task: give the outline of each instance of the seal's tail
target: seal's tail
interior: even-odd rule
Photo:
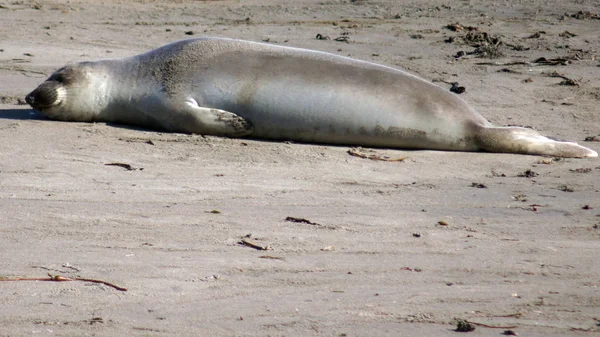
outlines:
[[[581,146],[574,142],[553,140],[541,135],[537,132],[531,129],[516,127],[496,127],[489,126],[483,127],[476,133],[479,146],[483,150],[491,152],[530,154],[533,155],[544,155],[560,157],[580,158],[587,157],[597,157],[598,153],[588,148]]]

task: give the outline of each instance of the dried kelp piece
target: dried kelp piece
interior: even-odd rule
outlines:
[[[464,31],[462,30],[473,31],[478,30],[478,27],[472,26],[465,26],[457,22],[455,23],[449,24],[443,27],[452,31]]]
[[[565,16],[568,17],[574,18],[579,20],[592,19],[600,20],[600,15],[596,13],[589,11],[579,11],[579,12],[572,14],[565,13]]]

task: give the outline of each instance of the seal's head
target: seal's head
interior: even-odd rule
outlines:
[[[75,121],[93,121],[94,119],[106,105],[106,77],[98,75],[93,63],[89,62],[85,62],[65,66],[53,73],[49,78],[25,97],[26,102],[49,118],[53,119]]]

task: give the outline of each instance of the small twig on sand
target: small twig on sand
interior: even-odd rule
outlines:
[[[567,77],[566,76],[555,71],[547,73],[541,73],[544,75],[549,77],[560,78],[564,80],[559,84],[563,85],[576,86],[580,86],[579,81],[577,81]]]
[[[537,66],[541,65],[548,66],[567,65],[572,63],[572,61],[581,60],[581,55],[574,54],[570,56],[554,58],[548,59],[544,57],[541,57],[531,62],[516,61],[503,63],[501,62],[479,62],[474,64],[481,65],[500,66],[521,65],[532,66]]]
[[[482,323],[479,323],[471,321],[465,320],[468,323],[475,325],[482,326],[487,328],[502,329],[510,329],[517,328],[517,326],[498,326],[490,325]]]
[[[109,282],[100,280],[83,278],[71,278],[58,275],[54,275],[48,274],[49,278],[29,278],[25,277],[23,278],[19,277],[15,278],[0,277],[0,281],[49,281],[58,282],[75,281],[79,281],[95,283],[103,284],[113,288],[120,291],[127,291],[127,289],[116,285]]]
[[[318,223],[314,222],[313,222],[307,219],[293,217],[287,216],[289,217],[286,217],[285,221],[299,223],[305,223],[311,225],[322,227],[324,226]]]
[[[355,156],[361,158],[379,161],[398,162],[403,161],[409,157],[394,158],[390,158],[386,156],[376,155],[377,154],[369,155],[368,155],[358,152],[360,150],[356,148],[352,148],[347,151],[348,155]]]
[[[523,316],[523,313],[519,312],[516,313],[503,315],[486,315],[486,317],[495,317],[504,318],[511,317],[515,317],[519,318],[519,317]]]
[[[239,243],[258,250],[269,250],[273,249],[268,245],[264,246],[262,246],[254,242],[247,239],[241,239]]]
[[[124,163],[112,162],[114,163],[106,163],[105,166],[116,166],[121,167],[129,171],[136,170],[132,165]]]
[[[514,62],[505,62],[507,63],[499,62],[478,62],[474,64],[478,65],[482,65],[497,66],[501,66],[520,65],[524,65],[531,66],[536,65],[529,62],[516,61]]]
[[[266,255],[261,255],[263,256],[259,256],[259,258],[266,259],[283,260],[285,261],[285,258],[281,257]]]

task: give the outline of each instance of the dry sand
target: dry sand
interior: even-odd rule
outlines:
[[[376,154],[410,158],[402,162],[373,161],[350,156],[347,147],[257,141],[160,133],[114,125],[55,122],[46,120],[23,103],[23,97],[53,71],[68,62],[132,55],[177,40],[202,35],[232,37],[316,49],[401,67],[432,81],[458,82],[467,89],[461,96],[495,124],[530,125],[547,135],[576,140],[600,135],[600,70],[598,59],[600,22],[598,1],[481,1],[338,1],[289,0],[283,1],[0,1],[0,277],[44,277],[48,274],[104,280],[129,289],[125,292],[91,282],[0,282],[0,336],[456,336],[454,317],[496,327],[479,326],[468,336],[497,336],[510,329],[524,336],[591,336],[600,332],[600,258],[600,160],[561,160],[523,155],[424,151],[375,150]],[[467,30],[452,31],[443,27],[457,22],[501,38],[501,58],[454,57],[459,51],[472,52],[476,48],[461,42]],[[558,64],[483,65],[478,63],[532,62],[541,57],[559,60]],[[245,236],[273,250],[259,251],[237,244]],[[555,71],[577,82],[578,86],[559,85],[564,79],[546,75]],[[287,216],[308,219],[312,224],[286,221]],[[106,163],[130,163],[132,171]],[[599,142],[583,142],[587,146],[600,152]],[[317,41],[318,32],[333,39]],[[349,42],[334,41],[339,36],[349,36]]]

